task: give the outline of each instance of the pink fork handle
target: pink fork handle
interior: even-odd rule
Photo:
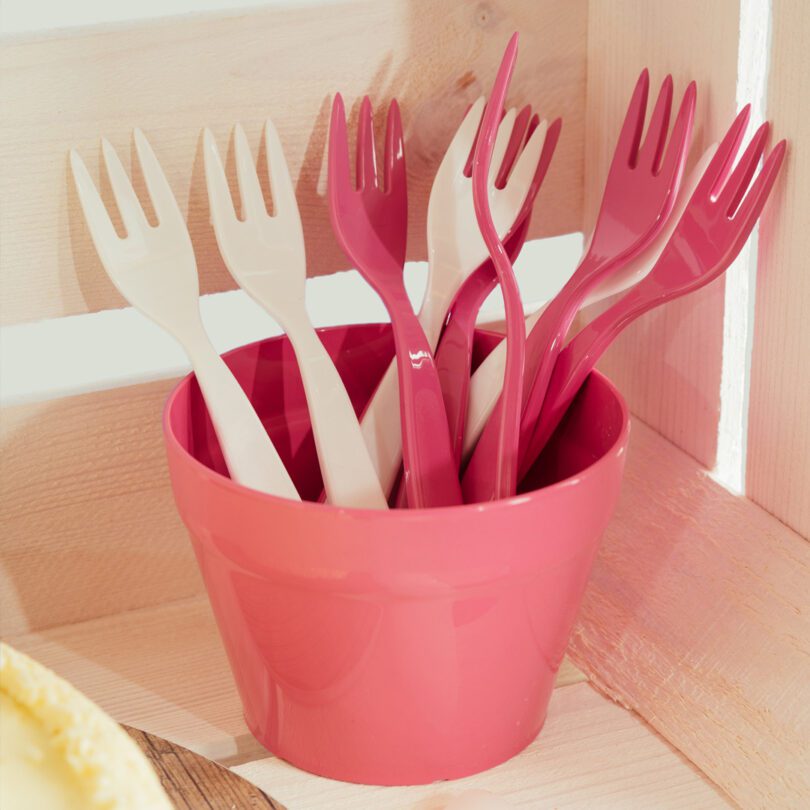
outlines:
[[[563,341],[581,303],[606,266],[606,260],[589,254],[581,262],[575,275],[549,304],[526,339],[526,360],[524,372],[523,411],[520,427],[520,461],[518,469],[518,481],[526,473],[524,450],[534,431],[550,376]],[[502,397],[489,418],[471,458],[463,479],[464,500],[476,498],[490,500],[495,489],[492,472],[498,453],[498,428],[502,403]]]
[[[602,355],[624,328],[641,315],[659,303],[665,303],[666,299],[647,301],[635,290],[631,290],[627,295],[581,330],[558,355],[547,388],[544,403],[533,434],[528,441],[521,463],[521,471],[524,476],[539,456],[590,373]]]
[[[394,299],[388,292],[385,303],[390,314],[396,349],[402,426],[404,478],[408,501],[411,508],[422,508],[460,504],[462,500],[460,488],[437,370],[427,339],[403,287]]]
[[[475,325],[478,313],[487,297],[497,284],[497,277],[494,266],[488,261],[478,267],[465,282],[452,307],[436,355],[436,364],[447,416],[456,467],[460,466],[469,389]]]
[[[517,54],[517,34],[514,34],[506,49],[482,123],[473,163],[473,195],[476,217],[480,231],[494,265],[502,291],[505,307],[507,348],[504,381],[501,400],[502,404],[497,423],[497,450],[494,462],[494,485],[491,493],[485,488],[470,487],[470,493],[472,502],[480,502],[484,493],[491,498],[509,497],[515,493],[517,484],[519,440],[523,397],[523,382],[526,345],[525,323],[522,302],[511,261],[495,227],[489,201],[489,174],[501,108],[504,102]]]
[[[445,404],[457,468],[461,462],[470,380],[470,375],[476,319],[483,303],[497,285],[497,276],[493,263],[489,260],[480,265],[466,280],[451,306],[436,354],[436,363]],[[528,211],[516,225],[505,245],[511,262],[514,262],[520,254],[528,233],[530,218]]]

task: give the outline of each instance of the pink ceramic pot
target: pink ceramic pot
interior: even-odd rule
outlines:
[[[602,375],[592,374],[526,483],[531,490],[500,502],[426,510],[362,511],[281,499],[244,488],[230,481],[195,379],[187,376],[168,398],[163,423],[177,508],[188,528],[252,733],[273,753],[306,770],[332,778],[373,784],[416,784],[465,776],[505,761],[531,742],[542,727],[554,682],[601,537],[618,498],[629,429],[627,409],[615,388]],[[225,358],[253,402],[304,497],[317,498],[322,488],[302,387],[291,348],[283,337],[231,351]],[[367,325],[321,331],[358,410],[363,407],[394,353],[387,326]],[[478,334],[477,361],[497,342],[495,336]]]

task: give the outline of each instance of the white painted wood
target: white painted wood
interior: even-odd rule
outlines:
[[[179,376],[190,371],[186,357],[177,343],[135,310],[128,308],[0,327],[0,406],[6,407]],[[314,323],[319,327],[356,323],[386,322],[387,312],[376,294],[354,270],[307,280],[307,306]],[[576,233],[528,242],[515,266],[521,293],[529,312],[559,289],[573,268],[581,249],[582,234]],[[281,333],[277,323],[240,290],[202,296],[201,309],[205,328],[219,352]],[[406,267],[406,286],[415,309],[419,307],[425,287],[426,262],[410,262]],[[482,308],[479,322],[500,321],[503,317],[503,303],[496,289]]]
[[[718,425],[717,454],[713,472],[718,481],[736,493],[744,492],[747,443],[747,433],[753,338],[759,226],[756,226],[747,243],[725,274],[722,359],[720,385],[720,407]],[[740,33],[738,50],[737,107],[751,103],[750,133],[765,120],[767,77],[770,61],[771,0],[740,0]],[[785,137],[777,132],[777,138]]]
[[[339,0],[114,0],[72,0],[66,3],[59,0],[4,0],[0,5],[0,35],[15,35],[102,24],[118,24],[178,15],[187,15],[220,11],[234,14],[266,6],[286,7],[299,6],[308,7],[325,5]]]
[[[751,388],[747,483],[747,494],[803,536],[810,540],[810,271],[807,264],[810,253],[810,203],[810,59],[806,45],[810,34],[810,6],[803,0],[773,0],[773,61],[770,71],[767,113],[780,137],[789,138],[789,153],[771,205],[765,212],[760,230],[759,270],[757,284]]]

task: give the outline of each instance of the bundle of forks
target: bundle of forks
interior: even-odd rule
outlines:
[[[236,282],[277,320],[292,344],[301,374],[328,504],[363,509],[447,507],[515,496],[596,363],[621,330],[648,310],[707,285],[730,266],[753,230],[778,175],[787,145],[782,140],[766,153],[770,124],[763,122],[742,151],[751,107],[742,108],[720,143],[711,145],[685,175],[696,104],[696,84],[687,86],[670,129],[674,81],[665,77],[645,128],[650,75],[644,70],[636,83],[613,154],[596,221],[579,264],[561,290],[541,311],[526,317],[512,266],[528,235],[533,204],[550,165],[561,131],[561,121],[541,121],[530,106],[503,111],[517,56],[517,33],[508,45],[489,98],[471,105],[449,146],[434,179],[427,212],[428,284],[419,313],[414,312],[403,283],[408,215],[404,138],[400,110],[395,100],[389,105],[381,169],[376,164],[372,108],[368,97],[360,105],[354,177],[351,172],[344,100],[334,97],[329,137],[328,203],[335,236],[348,257],[381,298],[391,318],[396,354],[360,418],[307,313],[304,236],[292,181],[276,129],[268,119],[264,131],[273,214],[269,214],[245,131],[235,126],[234,149],[241,213],[238,217],[214,137],[204,130],[204,162],[211,217],[220,253]],[[134,130],[135,149],[158,224],[151,226],[114,148],[102,139],[103,159],[126,234],[119,237],[85,165],[74,150],[70,155],[73,175],[91,236],[106,271],[124,298],[182,343],[199,383],[232,479],[241,484],[278,497],[301,498],[249,399],[207,337],[198,312],[199,286],[191,239],[174,195],[143,132]],[[497,285],[504,297],[506,337],[471,374],[476,319],[482,303]],[[580,309],[611,296],[614,302],[572,338],[568,334]]]

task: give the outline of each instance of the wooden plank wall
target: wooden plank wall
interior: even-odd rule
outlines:
[[[810,41],[810,6],[803,0],[774,0],[770,74],[768,92],[768,117],[772,119],[777,133],[790,139],[788,162],[760,228],[760,247],[753,348],[747,476],[747,491],[749,496],[805,537],[810,539],[810,264],[810,57],[806,44]]]
[[[197,249],[204,292],[233,286],[220,261],[208,219],[197,141],[201,126],[212,125],[224,147],[232,124],[241,119],[256,145],[265,115],[274,115],[298,184],[313,273],[346,266],[333,238],[319,187],[331,93],[340,88],[351,103],[367,91],[379,102],[396,94],[403,102],[407,132],[414,256],[421,256],[424,210],[433,172],[468,102],[489,89],[509,35],[516,29],[524,33],[512,96],[516,102],[541,101],[543,115],[565,117],[564,132],[542,194],[554,200],[536,220],[545,234],[576,230],[581,220],[587,2],[495,0],[473,4],[444,0],[352,0],[313,11],[277,8],[229,16],[202,16],[3,43],[0,47],[0,307],[6,324],[121,306],[122,302],[101,268],[83,222],[67,169],[67,148],[77,146],[93,171],[98,169],[98,135],[106,134],[128,161],[130,129],[139,124],[149,135],[188,218]],[[25,632],[148,606],[201,592],[201,582],[168,485],[159,414],[172,380],[12,407],[0,412],[0,526],[0,633]]]
[[[311,275],[347,268],[348,263],[332,237],[324,195],[325,143],[332,94],[340,89],[355,114],[363,94],[371,94],[381,129],[389,98],[396,95],[403,106],[410,185],[410,258],[423,258],[425,204],[436,166],[468,105],[491,86],[504,47],[513,31],[523,32],[520,61],[511,90],[516,102],[534,101],[546,117],[564,116],[565,128],[543,195],[555,201],[535,223],[535,235],[576,231],[581,219],[582,169],[587,2],[496,0],[472,3],[443,0],[346,0],[319,8],[274,8],[227,16],[206,15],[4,43],[0,55],[0,229],[4,238],[0,265],[0,321],[9,323],[123,306],[123,301],[103,273],[88,235],[69,175],[67,149],[77,147],[94,173],[98,171],[100,134],[107,136],[128,164],[132,149],[131,129],[139,125],[150,139],[187,217],[197,253],[203,293],[234,287],[218,255],[208,213],[200,147],[200,128],[210,126],[224,149],[234,123],[241,120],[256,151],[264,118],[272,116],[287,152],[302,212]]]
[[[169,380],[3,409],[0,421],[0,439],[3,460],[0,470],[0,630],[5,635],[66,624],[168,601],[202,592],[202,584],[188,539],[173,502],[163,444],[160,419],[163,403],[175,381]]]
[[[589,232],[597,212],[615,140],[638,74],[645,65],[651,69],[651,93],[653,97],[667,72],[673,74],[677,94],[682,93],[690,79],[698,81],[698,101],[691,161],[698,159],[704,148],[722,134],[734,118],[735,106],[739,0],[687,0],[675,3],[649,2],[645,0],[590,0],[589,9],[588,74],[585,167],[585,231]],[[724,287],[721,280],[685,300],[673,302],[646,315],[623,333],[599,365],[620,387],[634,413],[707,466],[713,466],[716,448],[723,332]]]

